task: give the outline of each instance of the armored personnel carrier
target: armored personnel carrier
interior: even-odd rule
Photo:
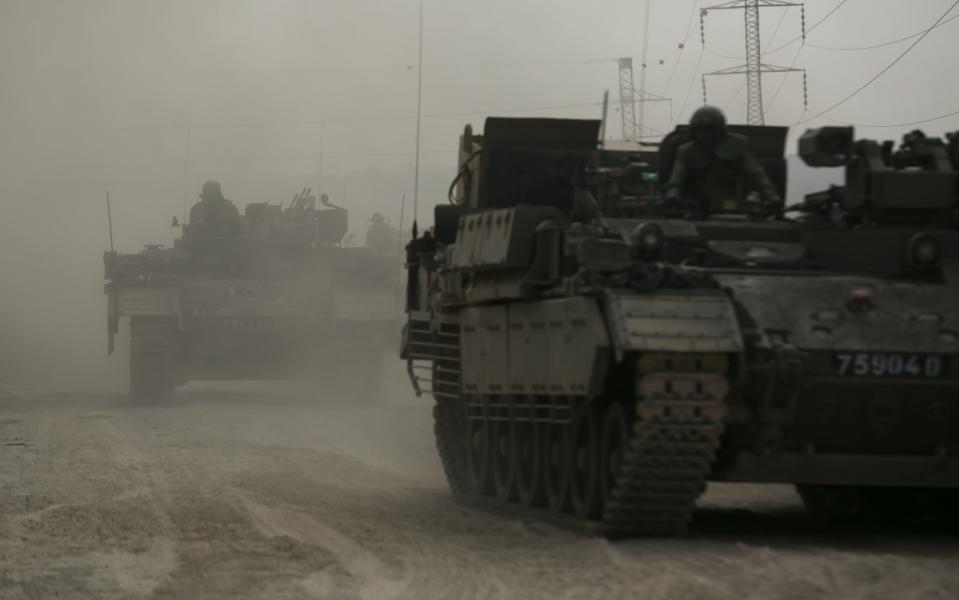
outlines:
[[[350,341],[344,351],[352,357],[340,361],[338,372],[350,392],[368,401],[377,398],[383,368],[396,352],[396,332],[402,322],[403,313],[402,290],[402,256],[395,236],[390,252],[378,252],[366,245],[338,248],[333,261],[336,289],[336,331],[338,339]]]
[[[339,329],[355,339],[382,349],[388,346],[395,355],[396,341],[396,332],[403,314],[402,293],[402,255],[399,234],[396,230],[389,228],[389,245],[367,243],[362,246],[343,248],[338,252],[334,263],[337,277],[337,298]]]
[[[325,201],[318,207],[308,188],[295,196],[288,206],[249,203],[240,219],[237,235],[226,238],[211,238],[202,234],[193,224],[183,224],[181,236],[171,249],[149,244],[140,253],[125,255],[110,251],[104,254],[110,353],[121,317],[130,317],[130,395],[136,399],[158,399],[170,395],[176,386],[194,380],[277,379],[316,371],[346,353],[346,344],[337,335],[336,265],[339,242],[347,230],[347,211]]]
[[[461,139],[460,168],[451,190],[451,204],[435,207],[435,227],[410,242],[404,354],[415,390],[433,393],[436,445],[453,494],[464,499],[594,520],[611,532],[676,534],[685,530],[707,481],[795,483],[809,508],[831,514],[848,511],[955,517],[959,474],[959,248],[956,145],[915,136],[900,146],[853,140],[851,129],[814,129],[801,138],[800,153],[810,166],[845,166],[847,186],[811,196],[784,216],[757,212],[743,203],[724,214],[687,213],[683,219],[662,217],[652,173],[661,173],[668,156],[611,156],[597,149],[598,121],[489,118],[481,136],[467,128]],[[760,157],[781,188],[785,185],[784,130],[767,130]]]

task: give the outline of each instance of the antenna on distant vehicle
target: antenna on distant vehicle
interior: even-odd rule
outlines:
[[[107,351],[108,355],[112,354],[114,347],[114,342],[115,336],[118,331],[119,319],[119,283],[117,279],[117,257],[115,252],[112,222],[112,214],[109,190],[107,188],[106,193],[106,200],[108,219],[108,225],[110,241],[110,253],[104,257],[106,271],[109,276],[110,296],[111,300],[109,304],[107,328],[108,328],[108,346]]]
[[[345,210],[341,207],[330,202],[327,194],[321,194],[320,198],[320,202],[323,206],[334,209]]]
[[[106,202],[108,217],[108,224],[110,243],[110,249],[111,253],[114,252],[114,241],[112,223],[112,215],[110,197],[109,191],[107,188],[106,193]]]
[[[601,122],[599,131],[598,142],[601,148],[604,144],[608,111],[609,90],[605,89],[603,96],[602,105]]]
[[[399,218],[399,224],[397,230],[397,255],[401,254],[402,244],[402,231],[405,214],[406,194],[402,194],[401,207]]]

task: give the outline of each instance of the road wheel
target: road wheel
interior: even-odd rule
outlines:
[[[173,396],[175,385],[179,378],[178,367],[178,338],[177,323],[175,319],[166,317],[131,317],[129,381],[130,396],[132,400],[149,402],[167,399]]]
[[[515,466],[518,458],[515,427],[510,417],[508,407],[497,411],[497,419],[491,423],[491,440],[492,466],[494,485],[497,497],[500,501],[509,501],[514,497],[515,489]]]
[[[616,483],[616,478],[620,471],[628,447],[629,427],[621,402],[612,402],[606,411],[600,442],[599,465],[600,485],[603,506],[609,506]]]
[[[572,428],[572,452],[569,457],[570,461],[570,490],[574,514],[580,518],[591,518],[599,515],[602,495],[599,484],[599,435],[595,411],[592,406],[582,405],[574,412]]]
[[[548,423],[540,429],[544,433],[543,450],[543,468],[545,488],[547,503],[551,510],[558,512],[564,512],[569,507],[570,470],[571,462],[569,457],[572,452],[571,443],[571,435],[569,425],[558,423]]]
[[[515,429],[517,433],[517,456],[516,467],[517,493],[521,504],[528,507],[539,506],[544,498],[544,480],[543,475],[544,465],[542,456],[544,448],[542,432],[544,425],[534,421],[535,415],[535,405],[532,399],[515,424]]]
[[[490,423],[488,417],[488,411],[484,409],[482,418],[468,418],[466,428],[466,452],[469,482],[471,491],[474,495],[481,495],[489,491],[491,483],[491,438]]]

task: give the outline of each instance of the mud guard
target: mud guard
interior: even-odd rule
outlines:
[[[743,352],[744,344],[732,301],[721,292],[694,295],[670,293],[642,294],[608,294],[606,300],[606,313],[610,332],[617,353],[630,352],[736,353]]]

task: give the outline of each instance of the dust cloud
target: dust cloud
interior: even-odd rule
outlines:
[[[216,179],[241,211],[250,202],[283,203],[304,187],[321,188],[334,202],[351,210],[347,243],[360,244],[372,213],[381,212],[396,226],[404,209],[409,229],[412,183],[412,132],[408,117],[388,141],[405,138],[402,148],[386,149],[382,159],[340,141],[349,133],[340,123],[321,124],[324,98],[336,110],[336,89],[345,94],[350,84],[342,73],[317,71],[323,45],[305,36],[322,33],[290,20],[300,14],[322,29],[329,19],[312,18],[307,3],[274,10],[265,3],[227,4],[97,2],[85,5],[50,2],[4,2],[1,8],[3,90],[0,94],[0,178],[0,380],[6,384],[57,390],[122,391],[126,385],[126,319],[113,357],[106,357],[106,321],[102,253],[110,247],[106,202],[107,189],[112,199],[113,243],[120,253],[135,253],[148,243],[171,245],[179,230],[169,227],[173,216],[182,219],[206,179]],[[424,164],[421,191],[438,198],[445,186],[446,170]]]
[[[49,0],[3,0],[0,11],[0,382],[56,389],[122,390],[126,368],[122,337],[115,357],[106,358],[106,324],[101,255],[110,246],[104,195],[109,188],[113,203],[114,243],[119,252],[135,252],[147,243],[170,244],[175,234],[169,221],[183,217],[206,179],[216,179],[241,210],[248,202],[284,202],[303,187],[318,188],[351,211],[351,235],[358,240],[373,212],[382,212],[392,224],[409,228],[413,190],[418,1],[285,0],[274,2],[206,0],[57,2]],[[427,225],[433,203],[442,202],[454,167],[457,135],[468,121],[479,129],[486,114],[598,118],[602,91],[617,86],[615,56],[640,56],[642,3],[616,1],[599,10],[592,3],[500,0],[482,3],[455,0],[425,5],[422,141],[419,220]],[[646,125],[661,132],[686,119],[699,103],[699,74],[728,65],[721,55],[741,52],[741,20],[709,16],[707,51],[698,48],[695,2],[653,2],[646,85],[671,100],[648,107]],[[862,45],[926,25],[933,10],[882,0],[867,28],[860,25],[860,11],[841,9],[814,31],[821,45]],[[851,85],[849,73],[869,74],[888,62],[886,54],[843,53],[848,69],[835,69],[835,55],[810,45],[798,61],[809,74],[809,111],[822,107]],[[911,54],[911,68],[892,71],[871,90],[880,97],[901,99],[903,90],[937,89],[950,84],[939,77],[955,55],[932,40]],[[841,121],[881,124],[941,113],[937,100],[951,93],[909,94],[908,115],[899,115],[903,103],[858,99],[831,116]],[[768,101],[768,123],[791,124],[803,110],[798,78],[770,77],[770,85],[782,85],[782,95]],[[710,100],[726,108],[732,122],[744,120],[738,78],[711,82]],[[791,16],[767,40],[785,42],[796,34]],[[808,2],[810,24],[834,8],[829,2]],[[864,134],[898,138],[903,129],[864,128]],[[797,168],[790,190],[804,193],[820,186],[795,183],[804,177]],[[928,125],[934,136],[956,125],[954,119]],[[788,63],[789,57],[772,43],[775,61]],[[930,35],[942,42],[945,26]]]

